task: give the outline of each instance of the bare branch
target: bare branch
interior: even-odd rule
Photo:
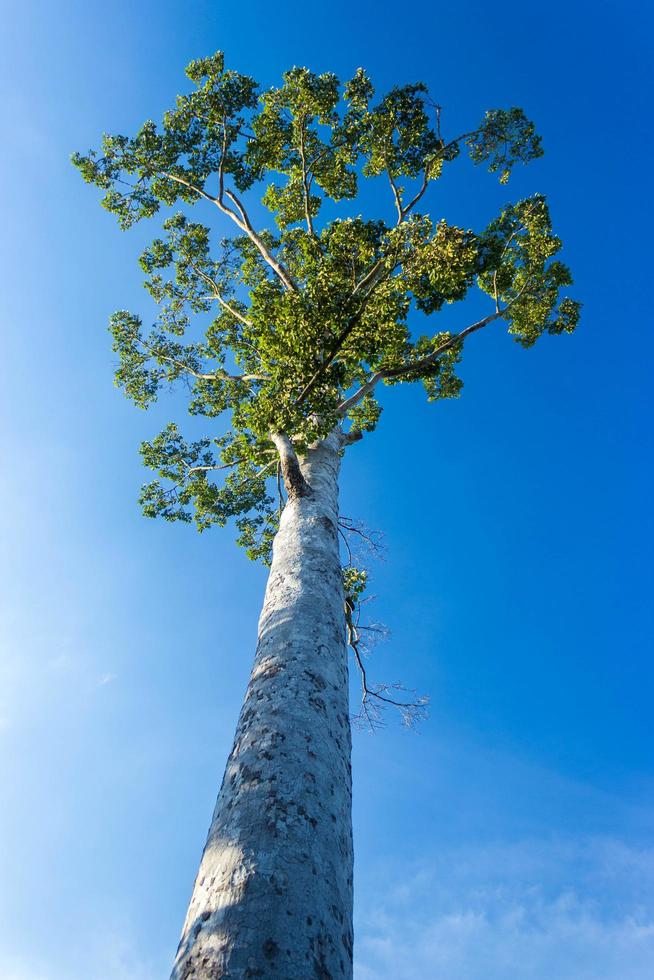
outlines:
[[[373,555],[376,559],[382,559],[384,550],[382,542],[383,536],[380,531],[374,531],[367,528],[361,522],[357,522],[350,518],[339,516],[338,520],[339,528],[358,537],[364,546],[364,549]]]
[[[251,322],[237,310],[232,306],[220,295],[218,291],[215,291],[214,295],[219,304],[236,319],[245,326],[251,326]]]
[[[347,536],[343,532],[339,523],[338,532],[343,540],[348,556],[348,566],[353,566],[353,555]]]
[[[348,645],[352,648],[361,677],[362,693],[360,715],[373,731],[383,724],[380,708],[387,704],[399,710],[404,724],[408,727],[425,718],[429,699],[425,696],[420,696],[410,701],[401,701],[388,695],[389,691],[404,691],[400,684],[390,685],[380,684],[375,688],[370,687],[360,648],[361,641],[358,624],[353,623],[352,614],[354,607],[353,600],[348,596],[345,601],[345,611]]]

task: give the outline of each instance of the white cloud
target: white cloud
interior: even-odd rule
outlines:
[[[35,972],[30,968],[25,968],[19,965],[4,964],[0,963],[1,974],[4,980],[49,980],[42,972]]]
[[[89,944],[79,951],[83,964],[59,961],[46,964],[40,962],[35,958],[0,959],[0,977],[4,980],[159,980],[163,976],[167,976],[168,957],[160,957],[159,962],[147,961],[138,955],[133,942],[117,931],[90,939]]]
[[[2,958],[0,961],[0,975],[3,980],[51,980],[48,976],[34,965],[17,959],[10,959]]]
[[[654,851],[631,848],[617,841],[599,839],[582,841],[525,841],[514,844],[451,849],[436,862],[402,877],[402,868],[387,869],[387,879],[394,882],[391,888],[375,885],[370,894],[384,894],[382,900],[369,902],[361,895],[362,912],[356,939],[356,980],[539,980],[651,980],[654,961]]]
[[[109,672],[101,675],[97,682],[97,686],[103,686],[108,684],[117,679],[117,675]]]

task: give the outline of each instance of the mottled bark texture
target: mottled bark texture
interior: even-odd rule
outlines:
[[[300,461],[308,492],[289,495],[274,545],[273,560],[261,617],[255,661],[194,889],[171,980],[217,980],[221,978],[267,978],[277,980],[333,980],[352,977],[352,870],[350,733],[348,707],[348,675],[338,540],[338,436],[333,434]]]

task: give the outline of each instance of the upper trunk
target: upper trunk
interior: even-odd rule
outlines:
[[[350,733],[348,707],[348,678],[338,537],[338,440],[336,433],[308,452],[300,467],[308,490],[290,496],[282,515],[261,617],[254,665],[189,908],[171,980],[216,980],[223,977],[286,980],[333,980],[352,977],[352,869]]]

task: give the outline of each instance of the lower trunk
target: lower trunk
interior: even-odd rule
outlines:
[[[217,980],[221,978],[268,978],[272,980],[339,980],[352,977],[352,863],[350,734],[348,708],[347,661],[338,539],[338,440],[334,434],[308,453],[301,466],[309,491],[290,498],[282,514],[262,613],[255,661],[185,923],[171,980]]]

